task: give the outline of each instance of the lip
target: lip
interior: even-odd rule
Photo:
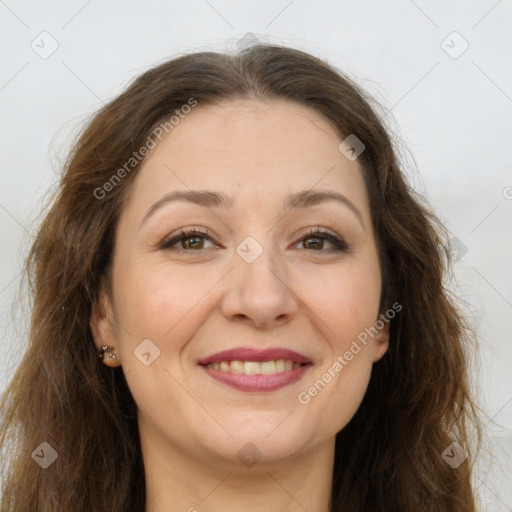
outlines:
[[[261,350],[242,347],[219,352],[198,361],[198,363],[210,377],[222,383],[241,391],[248,392],[267,392],[274,391],[294,383],[301,379],[312,365],[312,361],[304,355],[288,349],[280,348],[276,348]],[[263,362],[280,359],[288,360],[304,365],[294,370],[268,375],[252,375],[238,374],[211,369],[206,366],[211,363],[220,363],[224,361],[246,361]]]
[[[234,361],[232,360],[262,362],[280,359],[291,360],[296,363],[305,364],[311,363],[311,360],[302,354],[288,349],[280,348],[276,348],[261,350],[241,347],[220,352],[214,354],[198,361],[198,365],[206,365],[212,363],[219,363],[225,361]]]

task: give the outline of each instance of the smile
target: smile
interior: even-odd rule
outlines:
[[[304,355],[285,349],[268,349],[264,351],[246,348],[241,348],[221,352],[200,360],[199,363],[210,377],[217,381],[242,391],[249,392],[258,392],[273,391],[299,381],[312,365],[311,361]]]

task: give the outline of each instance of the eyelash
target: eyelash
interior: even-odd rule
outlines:
[[[318,238],[326,240],[330,242],[334,245],[333,249],[324,250],[304,249],[309,251],[330,253],[339,252],[346,252],[349,248],[344,240],[326,231],[316,228],[310,228],[310,230],[298,241],[301,242],[310,238]],[[181,229],[178,234],[165,239],[159,244],[159,249],[164,250],[172,250],[172,246],[183,240],[194,236],[204,238],[213,241],[208,233],[200,229],[185,230]],[[174,250],[190,252],[191,251],[199,252],[205,249],[191,249],[179,248]]]

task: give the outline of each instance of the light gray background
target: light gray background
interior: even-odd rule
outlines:
[[[34,219],[68,149],[70,138],[86,117],[118,93],[139,73],[179,52],[234,49],[246,32],[252,32],[262,41],[289,45],[321,56],[353,77],[382,103],[396,121],[396,130],[414,156],[420,174],[410,174],[414,187],[424,195],[458,241],[452,244],[459,256],[450,286],[459,294],[480,335],[481,353],[480,366],[472,369],[482,404],[492,421],[486,427],[486,440],[497,461],[482,466],[476,480],[483,502],[482,510],[512,511],[511,471],[512,447],[512,345],[510,337],[512,311],[511,242],[512,187],[511,159],[512,123],[512,30],[512,6],[510,0],[433,2],[405,0],[388,2],[303,1],[245,2],[218,0],[168,1],[28,1],[0,0],[1,30],[0,107],[1,111],[0,266],[1,350],[0,393],[4,389],[26,342],[19,324],[29,320],[21,312],[14,323],[10,308],[19,285],[22,260],[35,227]],[[47,57],[52,44],[59,44],[55,52]]]

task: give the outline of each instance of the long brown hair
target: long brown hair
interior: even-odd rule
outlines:
[[[476,509],[470,476],[481,436],[480,419],[470,390],[467,361],[476,342],[442,281],[450,258],[443,245],[444,229],[406,181],[393,142],[371,98],[353,82],[327,63],[299,50],[273,45],[256,45],[233,55],[210,52],[193,53],[164,62],[141,75],[122,94],[98,111],[80,135],[67,160],[58,189],[43,220],[26,260],[26,273],[32,296],[29,347],[1,401],[0,449],[3,453],[3,493],[0,512],[69,511],[121,512],[145,510],[145,484],[135,405],[120,367],[113,370],[99,363],[89,326],[90,311],[108,275],[120,211],[140,163],[127,170],[104,194],[105,184],[142,147],[156,127],[193,98],[199,106],[237,98],[284,99],[312,108],[333,124],[342,138],[354,133],[366,146],[358,160],[369,193],[373,225],[378,241],[383,275],[382,312],[397,301],[403,308],[390,322],[390,347],[384,358],[375,364],[366,395],[355,416],[337,436],[331,502],[331,511],[399,511],[472,512]],[[43,469],[31,454],[45,441],[59,454],[48,469]],[[455,441],[470,456],[456,468],[447,463],[442,454]]]

